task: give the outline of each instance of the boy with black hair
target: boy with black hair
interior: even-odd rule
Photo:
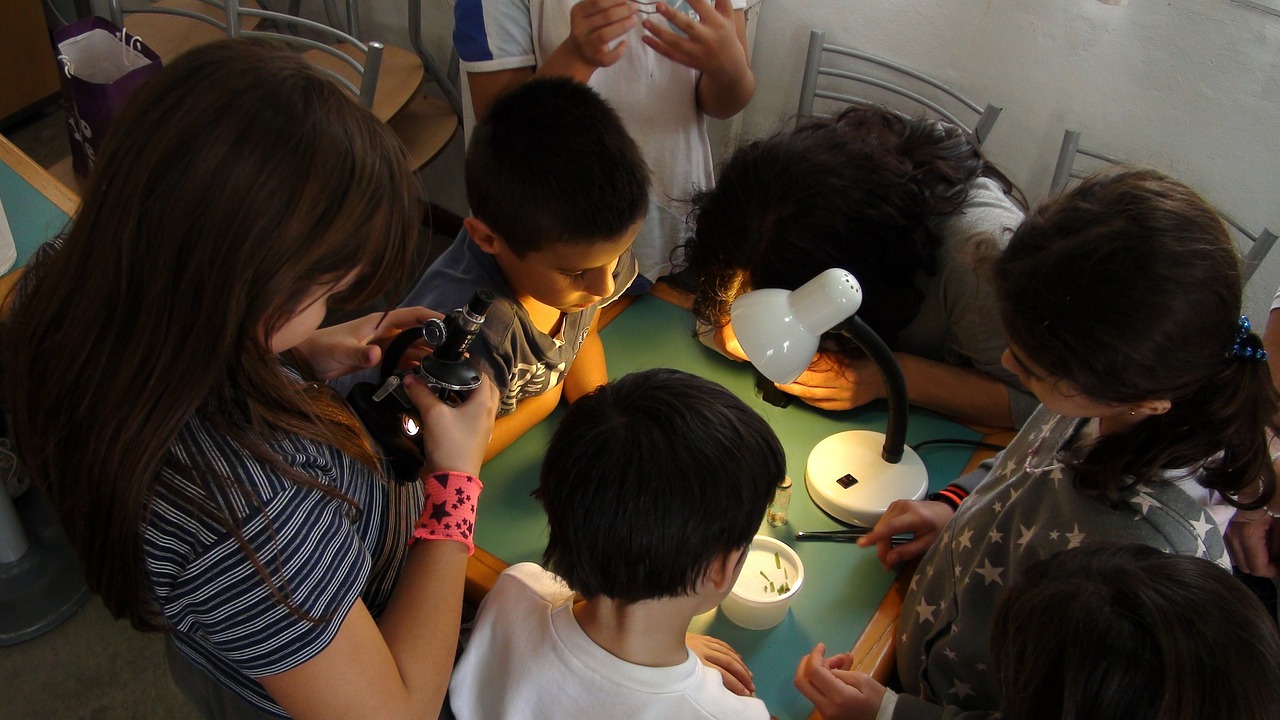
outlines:
[[[758,414],[720,385],[677,370],[663,369],[632,373],[580,399],[564,417],[548,447],[535,496],[547,511],[550,535],[543,559],[550,572],[528,562],[506,569],[481,606],[470,642],[455,670],[450,690],[451,706],[458,720],[513,718],[729,718],[747,720],[770,717],[761,700],[744,696],[751,688],[750,675],[735,652],[722,642],[685,633],[692,618],[715,607],[732,589],[751,540],[785,471],[784,451],[772,430]],[[573,605],[575,591],[585,600]]]
[[[425,272],[401,305],[419,305],[446,312],[465,305],[478,288],[490,290],[497,298],[468,353],[496,383],[500,393],[499,414],[486,460],[548,415],[563,397],[571,402],[608,380],[603,347],[593,328],[599,310],[622,294],[637,274],[630,247],[644,220],[648,202],[649,173],[638,148],[615,113],[592,89],[564,77],[534,80],[503,95],[471,133],[464,170],[471,213],[456,241]]]

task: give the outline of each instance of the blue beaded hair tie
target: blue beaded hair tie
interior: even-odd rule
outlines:
[[[1234,343],[1227,353],[1228,358],[1236,360],[1248,360],[1260,362],[1266,361],[1268,356],[1259,338],[1251,333],[1251,325],[1248,317],[1242,315],[1239,320]]]

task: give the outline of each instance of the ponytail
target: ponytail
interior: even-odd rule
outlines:
[[[1003,324],[1012,343],[1051,376],[1061,378],[1095,401],[1121,406],[1152,400],[1169,400],[1169,411],[1146,419],[1122,433],[1103,436],[1075,464],[1078,486],[1110,496],[1135,484],[1160,480],[1162,471],[1181,468],[1203,471],[1202,486],[1222,492],[1237,508],[1257,508],[1269,501],[1277,486],[1268,451],[1269,434],[1276,430],[1277,397],[1259,340],[1240,316],[1242,285],[1239,255],[1216,211],[1193,190],[1153,170],[1131,169],[1088,178],[1073,190],[1042,205],[1028,216],[996,263],[996,283]]]
[[[1115,491],[1136,484],[1159,480],[1160,469],[1198,467],[1203,471],[1198,484],[1221,493],[1227,502],[1240,509],[1256,509],[1268,503],[1276,490],[1276,477],[1269,453],[1269,439],[1280,431],[1275,418],[1280,403],[1266,363],[1258,360],[1224,358],[1218,369],[1184,400],[1174,402],[1168,413],[1151,416],[1126,433],[1102,437],[1075,467],[1081,488],[1100,491],[1114,499]]]

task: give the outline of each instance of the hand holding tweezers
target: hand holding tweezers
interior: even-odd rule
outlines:
[[[796,531],[795,540],[822,540],[836,542],[855,542],[869,532],[870,528],[858,528],[829,531]],[[915,535],[909,534],[898,534],[891,537],[891,545],[895,546],[903,544],[913,539]]]

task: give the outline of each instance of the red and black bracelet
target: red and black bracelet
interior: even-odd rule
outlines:
[[[952,483],[941,490],[930,494],[926,498],[927,500],[941,502],[949,506],[953,511],[958,509],[963,500],[968,497],[969,491],[958,484]]]

